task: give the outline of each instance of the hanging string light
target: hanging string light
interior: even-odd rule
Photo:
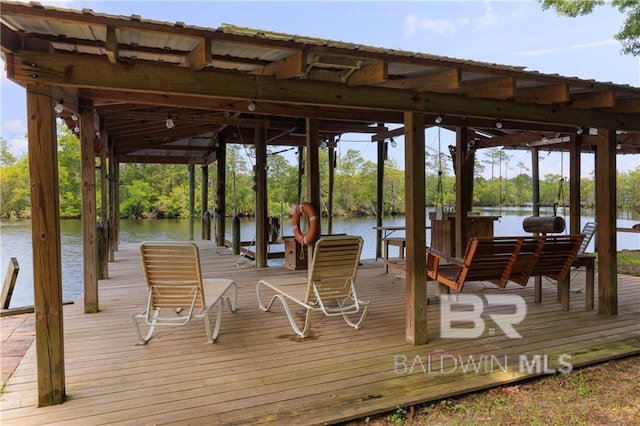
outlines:
[[[64,101],[62,98],[55,104],[54,109],[54,110],[57,114],[61,114],[63,112],[64,108]]]
[[[168,130],[169,129],[173,129],[175,126],[175,124],[172,118],[172,115],[169,113],[167,116],[167,118],[165,124]]]

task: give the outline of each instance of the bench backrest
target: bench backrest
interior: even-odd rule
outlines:
[[[363,243],[362,237],[357,236],[326,236],[317,241],[315,245],[312,263],[309,273],[309,280],[305,302],[316,302],[318,297],[326,301],[349,297],[352,291],[352,286],[356,277]]]
[[[464,259],[464,263],[466,271],[462,271],[458,281],[481,281],[485,280],[493,282],[500,286],[504,287],[509,279],[511,269],[516,260],[524,241],[524,237],[476,237],[471,239],[467,247]]]
[[[579,248],[584,238],[583,234],[573,234],[569,235],[557,235],[544,237],[544,244],[533,269],[530,276],[547,276],[558,281],[564,280],[569,272],[572,264],[575,259]]]

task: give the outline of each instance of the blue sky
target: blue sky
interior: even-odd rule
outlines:
[[[71,9],[91,8],[94,12],[126,16],[139,15],[143,18],[169,22],[181,21],[187,24],[214,28],[224,23],[261,29],[396,49],[523,67],[528,70],[630,85],[640,87],[640,59],[620,54],[620,44],[612,37],[621,26],[624,16],[610,6],[599,7],[592,15],[575,18],[558,17],[554,11],[542,11],[537,1],[296,1],[289,2],[257,1],[42,1],[42,4]],[[9,141],[13,152],[20,154],[26,152],[26,115],[24,89],[7,80],[3,70],[1,84],[0,136]],[[355,147],[361,151],[366,159],[375,160],[376,146],[370,143],[344,143],[340,151]],[[560,172],[560,154],[552,154],[541,165],[541,175]],[[640,156],[618,156],[618,169],[625,170],[640,168]],[[400,139],[398,147],[390,150],[390,155],[403,167],[403,147]],[[438,139],[436,130],[429,130],[426,139],[431,151],[437,149]],[[369,141],[369,135],[345,135],[343,141]],[[511,164],[514,168],[519,161],[529,162],[529,154],[515,154]],[[443,132],[442,147],[454,142],[452,136]],[[591,161],[585,159],[583,174],[589,174]],[[564,173],[568,170],[568,156],[564,155]]]

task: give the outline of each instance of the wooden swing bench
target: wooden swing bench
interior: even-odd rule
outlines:
[[[500,287],[504,288],[509,280],[515,280],[520,283],[526,283],[529,277],[526,270],[531,270],[535,262],[536,257],[542,248],[543,240],[538,237],[475,237],[470,239],[463,258],[452,257],[432,248],[426,248],[426,269],[427,277],[447,286],[457,292],[461,292],[466,282],[471,281],[489,281]],[[517,266],[517,273],[513,268]]]
[[[549,276],[566,286],[571,267],[576,259],[577,252],[584,235],[574,235],[495,237],[475,237],[470,240],[463,258],[452,257],[431,248],[426,249],[426,271],[427,277],[449,287],[457,292],[461,292],[466,282],[473,281],[490,281],[503,289],[510,280],[525,287],[530,277]],[[562,303],[568,310],[568,304]]]

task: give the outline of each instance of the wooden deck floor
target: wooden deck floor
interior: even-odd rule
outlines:
[[[523,338],[509,339],[488,318],[485,333],[478,339],[444,339],[440,337],[440,305],[429,305],[429,344],[414,347],[405,342],[404,279],[383,273],[382,262],[364,261],[358,277],[359,297],[373,301],[363,329],[353,331],[339,318],[314,317],[311,337],[303,341],[296,339],[280,306],[272,314],[258,310],[254,285],[260,277],[292,272],[273,267],[265,270],[233,267],[238,258],[209,243],[200,243],[205,276],[229,276],[239,282],[239,311],[225,315],[220,336],[216,344],[207,344],[201,319],[185,327],[159,330],[148,346],[137,345],[128,314],[141,310],[146,300],[137,246],[122,246],[110,268],[110,279],[100,282],[100,314],[83,314],[81,303],[65,306],[66,389],[69,400],[60,405],[38,409],[34,345],[28,350],[2,395],[2,425],[193,424],[331,424],[387,411],[403,406],[452,396],[544,374],[563,366],[563,353],[574,368],[622,356],[640,353],[640,278],[619,276],[619,315],[605,316],[584,309],[584,294],[572,293],[572,310],[564,312],[555,300],[555,287],[548,282],[543,288],[543,304],[533,303],[533,285],[523,288],[513,285],[502,291],[475,283],[464,290],[471,295],[508,294],[524,296],[528,308],[525,320],[515,327]],[[485,313],[511,313],[512,307],[488,307]],[[528,363],[522,369],[518,360],[524,355]],[[434,294],[435,284],[429,283],[429,294]]]

